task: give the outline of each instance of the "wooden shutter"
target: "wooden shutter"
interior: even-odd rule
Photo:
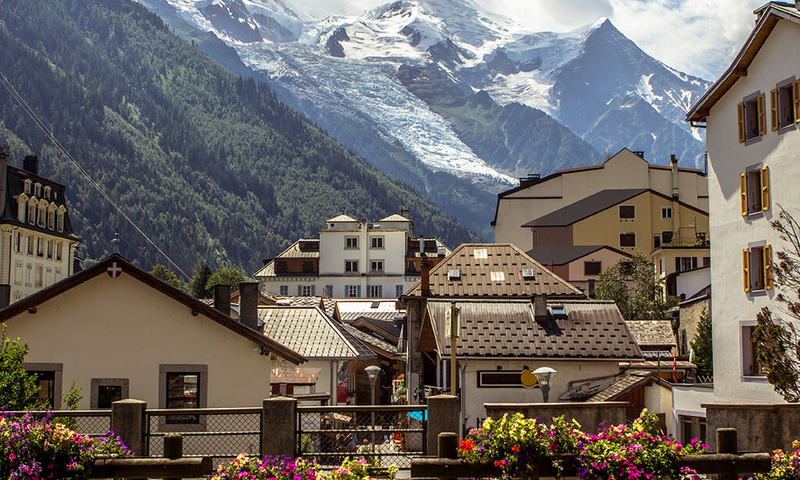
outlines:
[[[745,105],[744,103],[739,103],[737,106],[738,133],[738,139],[739,143],[744,143],[746,139],[744,115]]]
[[[771,130],[775,131],[779,130],[779,123],[778,92],[777,88],[770,91],[770,95],[771,101],[770,100],[771,114]]]
[[[766,211],[770,209],[769,203],[770,199],[769,182],[769,168],[770,167],[766,166],[761,169],[761,196],[762,210]]]
[[[793,92],[794,114],[794,119],[795,123],[800,122],[800,80],[793,81]]]
[[[745,172],[740,175],[740,185],[741,207],[741,212],[742,216],[746,216],[748,213],[747,190],[747,177]]]
[[[758,127],[759,135],[765,135],[767,130],[766,115],[765,94],[760,94],[757,99],[758,121]]]
[[[772,272],[771,251],[771,245],[765,245],[763,249],[764,282],[765,289],[769,290],[773,288]]]
[[[750,270],[749,253],[749,249],[743,249],[743,284],[745,292],[750,292]]]

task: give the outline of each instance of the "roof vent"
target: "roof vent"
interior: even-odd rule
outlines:
[[[371,308],[374,309],[379,308],[380,304],[380,302],[378,301],[373,301],[371,304]]]
[[[504,272],[500,271],[491,271],[490,274],[491,281],[504,281],[505,277]]]
[[[488,254],[487,249],[483,248],[485,249],[474,249],[473,254],[475,259],[486,259],[488,258]]]
[[[450,269],[448,272],[448,276],[450,280],[459,279],[461,277],[459,269]]]
[[[534,271],[532,268],[523,268],[522,271],[522,275],[523,279],[530,280],[534,279],[535,278]]]

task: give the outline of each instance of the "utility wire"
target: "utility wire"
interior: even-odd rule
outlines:
[[[120,215],[138,232],[178,271],[188,280],[192,279],[136,224],[92,178],[88,173],[67,150],[44,123],[36,114],[23,97],[16,90],[0,69],[0,82],[41,131],[87,180],[98,192],[116,211]]]

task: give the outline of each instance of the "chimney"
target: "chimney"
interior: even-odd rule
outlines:
[[[4,309],[10,305],[10,301],[11,287],[9,284],[0,284],[0,309]]]
[[[410,210],[409,206],[405,205],[401,205],[400,208],[400,212],[402,216],[410,220],[411,219],[410,214]]]
[[[421,289],[423,297],[427,297],[431,295],[430,284],[430,265],[427,257],[424,253],[422,257],[421,272]]]
[[[28,172],[38,175],[39,173],[39,164],[38,157],[34,155],[29,155],[24,158],[23,169]]]
[[[673,153],[670,157],[671,170],[672,176],[672,195],[674,199],[679,199],[679,181],[678,160]]]
[[[547,295],[541,294],[543,295],[535,295],[533,299],[534,309],[534,315],[536,319],[546,318],[547,314]]]
[[[258,331],[258,314],[259,282],[241,282],[239,285],[239,321],[246,326]]]
[[[230,285],[224,284],[214,285],[214,308],[227,316],[230,316],[230,299],[231,289]]]

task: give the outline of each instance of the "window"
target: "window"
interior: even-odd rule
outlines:
[[[672,219],[673,217],[672,208],[670,207],[662,207],[661,211],[662,219]]]
[[[585,261],[584,264],[584,275],[600,275],[602,268],[602,263],[599,261]]]
[[[276,261],[275,264],[275,272],[278,273],[288,273],[289,269],[288,264],[288,262],[284,261]]]
[[[756,325],[746,325],[742,327],[742,358],[743,376],[761,376],[766,375],[767,371],[758,361],[758,345],[754,334]]]
[[[159,408],[174,409],[205,408],[207,395],[207,378],[208,370],[207,365],[159,365]],[[198,415],[168,415],[165,420],[165,424],[179,424],[183,425],[204,424],[205,418]]]
[[[23,280],[23,262],[20,260],[16,260],[15,263],[15,284],[20,285],[22,284]]]
[[[380,236],[374,236],[372,237],[371,238],[371,244],[370,248],[375,249],[383,249],[384,247],[384,237]]]
[[[60,261],[62,258],[62,249],[63,245],[62,242],[56,242],[55,249],[55,257],[56,261]]]
[[[60,210],[64,208],[62,206],[57,213],[57,231],[62,232],[64,228],[64,210]]]
[[[356,260],[346,260],[345,263],[345,272],[358,272],[358,261]]]
[[[345,237],[345,249],[358,249],[358,237],[354,237],[350,236],[352,237]]]
[[[661,239],[660,235],[654,235],[653,241],[654,249],[659,248],[661,245]]]
[[[53,282],[53,268],[49,266],[45,268],[45,281],[44,285],[45,287],[50,286]]]
[[[314,296],[315,294],[315,285],[299,285],[298,288],[298,295],[301,296]]]
[[[710,266],[710,257],[706,256],[702,258],[702,266],[705,267]]]
[[[38,264],[35,268],[35,272],[34,287],[42,287],[43,285],[43,266],[39,265]]]
[[[325,297],[330,298],[334,297],[333,296],[333,285],[326,285],[325,288],[324,293]]]
[[[26,268],[25,285],[30,286],[32,286],[33,282],[32,278],[33,274],[33,267],[29,262],[26,266]]]
[[[280,285],[279,288],[279,294],[283,296],[288,296],[288,285]]]
[[[302,269],[303,273],[315,273],[316,271],[315,265],[313,261],[303,261],[302,265]]]
[[[370,270],[373,272],[383,272],[383,260],[372,260],[370,263]]]
[[[743,249],[743,277],[744,291],[748,292],[766,290],[772,289],[773,284],[772,279],[771,245],[765,245],[752,247],[748,249]]]
[[[36,248],[37,256],[42,257],[44,256],[44,243],[45,243],[43,238],[37,237],[36,240]]]
[[[21,242],[22,244],[22,236],[21,232],[16,232],[14,235],[14,250],[16,253],[20,253],[22,249]]]
[[[769,167],[751,169],[741,174],[740,175],[741,215],[745,216],[763,211],[769,210],[770,197],[769,186]]]
[[[90,405],[91,409],[110,409],[113,402],[129,398],[129,379],[125,378],[91,378]]]
[[[47,228],[51,230],[53,230],[55,226],[55,215],[56,217],[55,208],[55,204],[51,204],[49,208],[48,207],[47,218],[47,224],[48,222]]]
[[[18,208],[17,217],[20,222],[24,222],[26,218],[27,212],[27,206],[28,196],[24,193],[19,195],[17,199],[18,203]]]
[[[395,290],[396,295],[395,296],[399,298],[403,294],[404,290],[404,286],[402,285],[396,285]]]
[[[635,206],[631,205],[619,205],[619,219],[635,219]]]
[[[23,366],[28,373],[36,375],[36,384],[40,388],[34,398],[48,407],[56,410],[61,408],[63,363],[24,363]]]
[[[46,258],[51,259],[53,258],[53,241],[51,240],[47,240],[46,243]]]
[[[46,218],[47,214],[46,205],[43,201],[39,206],[37,210],[37,226],[44,228],[46,224]]]
[[[34,184],[34,196],[42,198],[41,197],[41,189],[42,185],[38,182]]]
[[[24,179],[24,193],[30,195],[31,193],[32,182],[30,179],[26,179],[25,181]]]
[[[381,298],[382,296],[382,286],[380,285],[370,285],[369,288],[369,297],[372,298]]]
[[[55,267],[54,272],[54,277],[56,282],[60,280],[62,277],[62,269],[59,267]]]
[[[35,198],[31,198],[31,199],[28,203],[27,214],[28,212],[28,223],[33,225],[36,221],[37,204],[36,203]]]
[[[662,231],[661,236],[661,240],[663,244],[669,244],[673,242],[674,238],[674,232],[672,231]]]
[[[777,131],[783,128],[793,126],[796,122],[800,121],[800,99],[800,81],[797,81],[792,78],[778,84],[776,89],[770,90],[771,124],[772,131]]]
[[[687,271],[697,267],[697,257],[675,257],[675,267],[677,272]]]
[[[360,298],[360,285],[349,285],[345,286],[345,297],[348,298]]]
[[[737,109],[738,137],[740,143],[745,143],[758,138],[762,135],[766,134],[766,126],[765,95],[758,92],[745,98],[744,102],[738,104]]]
[[[50,199],[51,187],[49,186],[45,186],[44,189],[44,198],[49,199]]]
[[[636,233],[622,233],[619,235],[620,241],[620,247],[636,247]]]
[[[478,378],[478,388],[500,388],[517,387],[522,388],[523,386],[521,378],[523,372],[519,371],[510,371],[497,370],[493,371],[481,371],[477,372]]]

